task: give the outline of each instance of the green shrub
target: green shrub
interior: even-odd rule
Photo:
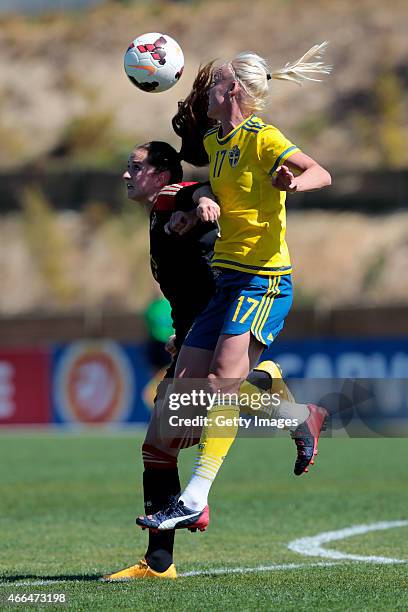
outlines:
[[[78,288],[68,280],[64,271],[64,261],[70,248],[67,238],[62,229],[58,224],[58,216],[39,189],[25,189],[22,200],[23,209],[22,220],[25,239],[40,272],[49,289],[51,295],[59,305],[69,305],[78,294]]]

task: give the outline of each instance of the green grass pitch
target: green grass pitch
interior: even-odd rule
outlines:
[[[206,533],[177,532],[176,541],[176,562],[179,573],[208,571],[204,574],[180,577],[177,581],[147,580],[116,584],[101,583],[98,579],[103,573],[120,569],[139,560],[144,551],[146,535],[134,525],[134,516],[142,511],[140,444],[143,436],[135,431],[100,433],[22,432],[5,432],[0,435],[0,609],[5,609],[11,593],[66,593],[67,609],[136,610],[304,610],[312,608],[326,610],[400,610],[408,608],[408,565],[341,561],[329,566],[330,559],[303,556],[288,549],[290,540],[358,525],[408,519],[407,457],[408,441],[404,439],[322,439],[318,461],[309,474],[298,478],[292,475],[294,444],[289,438],[238,440],[234,445],[211,492],[211,525]],[[328,548],[357,555],[389,557],[408,560],[408,526],[381,531],[374,531],[327,544]],[[194,451],[182,451],[181,463],[183,483],[188,479]],[[222,569],[256,568],[260,566],[275,566],[268,570],[244,571],[240,573],[210,573]],[[43,604],[42,609],[61,609],[61,605]],[[32,607],[20,604],[20,610]]]

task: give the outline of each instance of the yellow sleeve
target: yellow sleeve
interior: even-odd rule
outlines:
[[[276,171],[277,167],[284,163],[286,159],[295,153],[301,150],[286,138],[275,126],[268,125],[259,132],[257,138],[257,152],[260,163],[263,169],[271,176]]]

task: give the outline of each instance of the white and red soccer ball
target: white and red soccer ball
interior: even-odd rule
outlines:
[[[184,57],[181,48],[176,41],[166,34],[154,33],[149,33],[138,36],[131,42],[124,56],[124,66],[127,76],[134,85],[143,91],[148,92],[161,92],[167,90],[177,83],[181,76],[184,68]]]

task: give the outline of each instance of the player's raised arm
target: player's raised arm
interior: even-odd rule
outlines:
[[[298,151],[286,159],[285,164],[278,167],[272,177],[272,185],[279,190],[290,193],[310,191],[320,189],[331,185],[331,177],[330,173],[313,159],[302,152]]]
[[[199,219],[205,222],[216,222],[220,216],[220,208],[209,184],[204,184],[193,193],[193,202],[197,205],[196,214]]]
[[[180,236],[185,234],[189,231],[196,225],[199,220],[195,209],[191,211],[175,211],[172,215],[170,219],[165,228],[167,234],[175,233],[180,235]]]
[[[185,194],[181,193],[181,197],[177,197],[177,203],[180,210],[175,211],[171,217],[167,227],[166,231],[178,233],[180,235],[184,235],[194,227],[199,220],[206,222],[216,222],[220,215],[220,208],[216,201],[209,183],[197,183],[184,189]]]

